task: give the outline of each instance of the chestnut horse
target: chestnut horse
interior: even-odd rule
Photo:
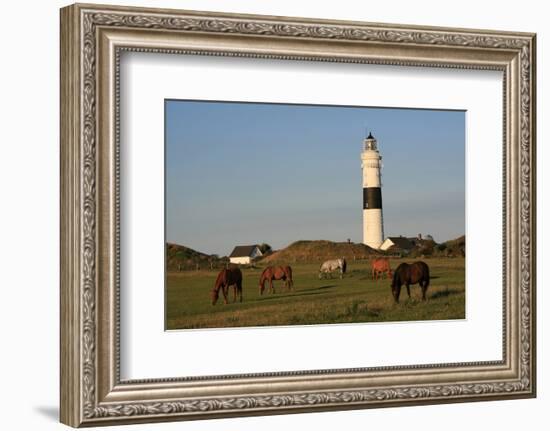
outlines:
[[[392,272],[389,259],[387,258],[376,258],[371,261],[372,279],[377,280],[380,274],[386,273],[386,278],[392,278]]]
[[[239,302],[242,302],[242,274],[239,268],[235,267],[236,268],[223,269],[218,275],[214,287],[211,292],[212,305],[215,305],[219,297],[219,291],[221,290],[224,297],[224,304],[228,303],[227,295],[230,286],[233,286],[233,302],[236,302],[237,292],[239,295]]]
[[[395,303],[399,303],[399,297],[402,285],[405,284],[409,298],[411,297],[410,292],[410,285],[418,283],[422,291],[422,301],[426,300],[426,292],[428,288],[430,279],[429,268],[427,264],[421,261],[418,261],[411,264],[403,263],[399,265],[395,271],[391,285],[392,292]]]
[[[285,287],[289,290],[293,289],[292,270],[290,266],[280,266],[272,267],[270,266],[265,268],[261,275],[259,283],[259,292],[261,296],[264,292],[265,286],[265,282],[268,281],[269,283],[269,289],[271,293],[275,293],[273,285],[273,280],[284,280],[285,284]]]

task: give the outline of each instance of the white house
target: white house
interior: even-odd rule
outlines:
[[[414,248],[414,243],[406,237],[399,236],[401,237],[389,237],[381,244],[379,248],[384,251],[385,251],[393,247],[394,250],[399,250],[407,252]]]
[[[250,264],[252,260],[263,255],[258,246],[259,245],[244,245],[242,246],[236,246],[231,253],[229,257],[231,263],[238,264]]]

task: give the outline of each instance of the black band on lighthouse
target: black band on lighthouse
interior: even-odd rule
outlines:
[[[382,202],[381,187],[369,187],[367,188],[363,188],[363,209],[382,209]]]

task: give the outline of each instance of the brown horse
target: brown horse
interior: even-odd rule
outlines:
[[[233,286],[233,302],[236,302],[237,292],[239,295],[239,302],[242,302],[242,274],[239,268],[235,267],[236,268],[223,269],[218,275],[214,287],[211,292],[212,305],[215,305],[219,297],[219,291],[221,290],[224,297],[224,304],[228,303],[227,295],[230,286]]]
[[[392,278],[392,272],[389,259],[387,258],[376,258],[371,261],[372,279],[377,281],[380,275],[386,273],[386,278]]]
[[[392,292],[395,302],[398,303],[402,284],[405,284],[409,299],[410,297],[410,285],[418,283],[422,291],[422,300],[426,300],[426,292],[428,288],[430,279],[429,268],[427,264],[421,261],[418,261],[411,264],[403,263],[399,265],[395,271],[391,285]]]
[[[269,283],[269,289],[271,293],[275,293],[273,285],[273,280],[284,280],[285,284],[285,287],[289,290],[293,289],[292,270],[290,266],[278,266],[274,267],[268,266],[270,267],[265,268],[261,275],[259,283],[259,292],[261,296],[264,292],[265,286],[265,282],[268,281]]]

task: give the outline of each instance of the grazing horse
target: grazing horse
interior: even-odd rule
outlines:
[[[332,279],[332,272],[336,270],[340,270],[340,278],[343,278],[343,275],[346,271],[347,264],[345,258],[340,258],[338,259],[328,260],[323,263],[320,267],[319,272],[319,280],[324,276],[326,278],[329,273]]]
[[[242,274],[239,268],[233,268],[223,269],[218,275],[214,287],[211,292],[212,305],[215,305],[219,297],[220,289],[224,297],[224,304],[228,303],[227,295],[230,286],[233,286],[233,302],[236,302],[237,292],[239,295],[239,302],[242,302]]]
[[[290,266],[280,266],[272,267],[270,266],[265,268],[261,275],[259,283],[259,292],[261,296],[264,292],[265,286],[265,282],[268,281],[269,283],[269,289],[271,293],[275,293],[273,285],[273,280],[284,280],[285,284],[285,287],[289,290],[293,289],[292,270]]]
[[[402,285],[405,284],[409,298],[410,298],[410,285],[418,283],[422,291],[422,300],[426,300],[426,292],[428,288],[430,279],[429,268],[427,264],[421,261],[418,261],[411,264],[403,263],[399,265],[395,271],[391,285],[392,293],[396,304],[399,302],[399,297]]]
[[[371,261],[372,279],[377,281],[380,275],[381,274],[386,273],[386,278],[392,278],[392,272],[389,259],[387,258],[376,258]]]

